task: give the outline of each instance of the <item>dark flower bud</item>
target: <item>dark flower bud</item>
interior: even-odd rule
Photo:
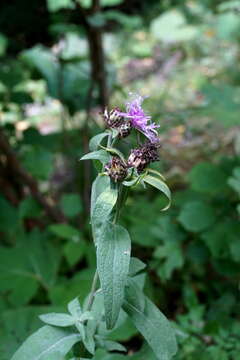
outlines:
[[[119,127],[123,124],[124,120],[122,116],[120,115],[119,114],[119,109],[117,108],[115,108],[110,111],[107,110],[109,109],[105,109],[103,116],[107,126],[110,128],[114,128],[115,129]]]
[[[148,142],[146,143],[142,146],[140,148],[131,150],[130,157],[129,155],[128,162],[128,166],[136,168],[137,172],[139,173],[143,172],[146,167],[152,162],[159,161],[159,155],[158,150],[160,146],[159,141],[155,141],[157,142]]]
[[[126,178],[127,174],[127,166],[119,157],[115,156],[113,156],[110,162],[108,162],[105,166],[106,173],[107,173],[114,182],[120,182],[122,181]]]
[[[132,128],[131,122],[127,120],[125,120],[118,128],[119,134],[119,138],[123,138],[127,137],[130,133]]]
[[[103,114],[104,119],[106,124],[109,128],[116,129],[118,132],[118,137],[120,138],[124,138],[128,136],[130,134],[132,127],[131,121],[127,119],[124,119],[122,115],[120,114],[120,110],[117,108],[110,110],[109,112],[106,108]]]

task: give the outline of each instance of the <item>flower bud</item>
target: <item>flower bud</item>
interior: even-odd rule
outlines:
[[[132,128],[131,121],[127,119],[124,119],[122,115],[119,114],[119,111],[120,112],[118,108],[115,108],[110,111],[109,112],[106,108],[103,114],[104,119],[106,124],[109,128],[116,129],[118,132],[118,136],[119,138],[123,138],[127,137],[130,133]]]
[[[110,128],[114,128],[115,129],[122,125],[124,121],[122,116],[120,115],[119,114],[119,109],[117,108],[115,108],[110,111],[107,110],[109,109],[105,109],[103,115],[105,121],[107,126]]]
[[[142,146],[140,148],[131,150],[131,151],[130,155],[128,159],[128,166],[136,168],[137,172],[140,173],[152,162],[159,161],[159,156],[158,149],[160,146],[159,141],[154,142],[156,143],[151,142],[147,142]]]
[[[127,174],[127,167],[125,163],[118,157],[117,156],[113,156],[110,162],[109,162],[105,165],[105,169],[108,175],[114,182],[120,182],[124,180],[126,178]]]

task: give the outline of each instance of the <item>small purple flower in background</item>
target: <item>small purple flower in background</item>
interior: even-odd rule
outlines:
[[[153,123],[149,123],[151,119],[151,117],[150,116],[145,114],[144,110],[142,108],[142,102],[144,101],[144,97],[141,96],[137,94],[131,94],[132,98],[132,100],[126,103],[126,112],[120,112],[119,110],[119,115],[123,116],[125,118],[130,119],[132,127],[136,128],[138,130],[144,134],[151,142],[155,142],[158,137],[157,131],[155,129],[159,127],[160,126]]]

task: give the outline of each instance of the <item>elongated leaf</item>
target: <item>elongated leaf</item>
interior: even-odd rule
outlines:
[[[68,303],[68,310],[72,316],[76,317],[74,318],[79,318],[81,316],[82,312],[82,311],[78,298],[73,299],[72,301]]]
[[[61,329],[53,327],[47,325],[41,328],[27,339],[21,346],[13,356],[11,360],[42,360],[47,358],[47,355],[51,356],[56,353],[58,353],[62,356],[66,355],[70,350],[75,343],[79,342],[81,338],[79,334],[73,333],[69,330],[65,329]]]
[[[102,230],[97,246],[97,267],[102,290],[103,289],[105,313],[107,328],[113,328],[118,318],[124,297],[124,289],[126,284],[129,267],[130,259],[131,241],[128,232],[123,227],[114,224],[108,223]]]
[[[126,162],[125,159],[124,155],[117,149],[116,148],[104,147],[102,146],[100,147],[106,151],[111,154],[116,155],[125,163]]]
[[[117,188],[115,187],[108,187],[107,189],[100,194],[98,198],[94,207],[91,220],[92,224],[94,241],[97,242],[99,237],[101,236],[102,228],[106,223],[109,219],[109,217],[117,201],[118,193]]]
[[[72,315],[61,313],[50,313],[48,314],[44,314],[39,316],[40,319],[45,323],[51,325],[62,327],[66,327],[74,325],[75,321],[75,320]]]
[[[110,155],[107,151],[103,150],[97,150],[99,151],[94,151],[87,154],[80,158],[80,160],[98,160],[105,164],[109,161],[110,161],[111,156]]]
[[[130,261],[129,272],[129,276],[134,276],[141,271],[146,267],[146,264],[145,264],[139,259],[135,257],[131,257]]]
[[[153,174],[157,175],[159,177],[164,181],[166,181],[165,177],[158,171],[154,169],[148,168],[147,167],[146,171]]]
[[[102,176],[98,175],[96,179],[94,181],[92,186],[91,195],[91,218],[92,216],[93,210],[95,206],[98,196],[107,188],[110,186],[110,178],[107,176]]]
[[[167,185],[161,180],[154,177],[150,175],[146,175],[144,178],[144,182],[145,182],[156,188],[162,192],[167,198],[168,200],[168,204],[161,210],[164,211],[166,210],[170,207],[171,203],[171,193]]]
[[[107,136],[110,134],[108,132],[104,132],[99,134],[98,134],[92,138],[91,139],[89,143],[89,148],[91,151],[95,151],[97,150],[99,145],[100,145],[102,140]]]
[[[136,284],[133,285],[134,281],[133,280],[127,284],[133,288],[131,293],[134,292],[135,296],[129,296],[129,288],[123,305],[123,309],[129,316],[136,327],[146,340],[156,355],[157,359],[162,360],[169,360],[173,357],[177,350],[177,346],[174,331],[171,326],[169,322],[166,318],[158,309],[141,291]],[[139,298],[143,299],[144,306],[141,308],[142,304],[139,303]]]

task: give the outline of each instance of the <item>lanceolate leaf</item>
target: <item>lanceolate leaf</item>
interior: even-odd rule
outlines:
[[[56,353],[62,356],[66,355],[69,352],[73,345],[81,340],[80,335],[66,329],[61,329],[54,327],[48,326],[44,326],[28,338],[21,346],[13,356],[11,360],[44,360]]]
[[[107,136],[110,134],[108,132],[104,132],[99,134],[98,134],[92,138],[91,139],[89,143],[89,148],[91,151],[95,151],[97,150],[99,145],[100,145],[102,140]]]
[[[80,158],[80,160],[99,160],[104,164],[105,164],[109,161],[110,161],[111,156],[110,155],[107,151],[103,150],[97,150],[99,151],[94,151],[87,154]]]
[[[170,360],[174,355],[177,351],[177,346],[174,331],[166,318],[158,309],[141,291],[136,284],[133,285],[134,281],[128,282],[129,288],[125,296],[125,300],[123,304],[123,309],[129,316],[138,330],[139,330],[150,346],[159,360]],[[129,296],[132,292],[130,291],[130,287],[134,287],[135,296]],[[138,303],[140,298],[143,299],[143,304]]]
[[[154,177],[150,175],[146,175],[144,178],[144,182],[145,182],[156,188],[162,192],[167,198],[168,200],[168,204],[162,210],[162,211],[166,210],[170,207],[171,201],[171,194],[169,189],[167,185],[161,180]]]
[[[96,179],[94,181],[92,186],[91,197],[91,218],[92,216],[93,210],[95,206],[98,196],[107,188],[110,186],[110,177],[103,175],[105,176],[98,175]]]
[[[128,271],[129,271],[131,241],[128,232],[121,226],[110,223],[108,223],[102,230],[97,246],[97,267],[104,298],[105,315],[107,327],[109,329],[113,328],[118,318],[124,297],[124,289],[126,284]]]
[[[51,325],[62,327],[66,327],[74,325],[75,321],[74,317],[68,314],[60,313],[47,313],[49,314],[44,314],[39,316],[40,319],[45,323]]]
[[[157,175],[159,177],[164,181],[166,181],[165,177],[158,171],[154,169],[148,168],[147,167],[146,171],[153,174]]]
[[[97,199],[96,203],[94,207],[91,220],[92,224],[93,231],[94,241],[97,242],[99,237],[101,236],[102,228],[106,223],[109,219],[109,217],[117,201],[118,193],[117,189],[118,188],[109,186],[106,190],[101,193]]]

